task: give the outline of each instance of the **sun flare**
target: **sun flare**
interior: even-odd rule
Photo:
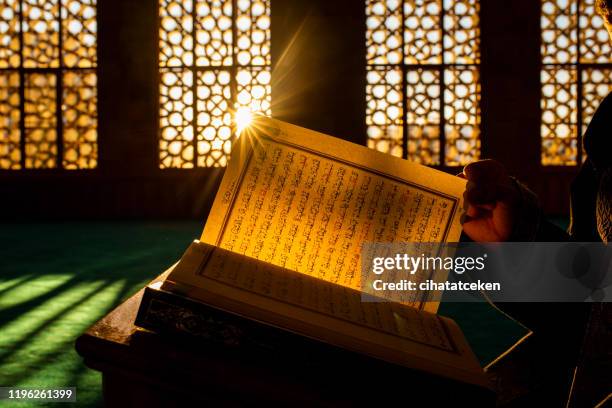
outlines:
[[[246,107],[241,107],[236,111],[235,115],[236,131],[236,135],[239,137],[242,131],[246,128],[251,124],[253,119],[253,115],[250,109]]]

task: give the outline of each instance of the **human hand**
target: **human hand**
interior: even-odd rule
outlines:
[[[521,193],[515,181],[511,179],[502,164],[494,160],[481,160],[467,165],[459,176],[468,180],[464,197],[467,208],[463,221],[463,231],[473,240],[479,242],[492,242],[507,241],[512,235],[521,203]]]

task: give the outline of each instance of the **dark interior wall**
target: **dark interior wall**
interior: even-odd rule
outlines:
[[[540,101],[541,95],[540,75],[541,67],[540,1],[526,0],[515,0],[508,2],[481,0],[481,45],[482,59],[481,70],[482,92],[482,148],[483,158],[493,158],[502,162],[510,172],[534,190],[548,213],[558,215],[568,214],[569,204],[569,184],[577,171],[575,167],[545,167],[540,165],[541,143],[540,135],[541,113]]]
[[[302,1],[272,0],[272,57],[274,64],[272,91],[273,115],[279,119],[361,144],[366,144],[365,111],[365,9],[363,0]]]
[[[99,2],[98,11],[99,103],[100,171],[106,175],[129,176],[149,176],[157,161],[157,140],[158,128],[157,123],[159,100],[157,87],[158,75],[157,38],[153,30],[158,24],[158,0],[125,1],[107,0]]]
[[[500,2],[488,1],[481,1],[481,33],[482,129],[483,133],[482,142],[483,156],[494,158],[503,162],[512,174],[522,178],[539,171],[540,147],[540,13],[540,2],[531,0],[515,0],[500,8]]]
[[[158,170],[158,77],[157,0],[103,0],[98,6],[99,168],[88,171],[0,171],[0,206],[3,218],[111,218],[188,217],[203,219],[209,208],[223,169]],[[280,119],[360,143],[365,144],[365,14],[363,0],[272,0],[273,115]],[[497,158],[539,193],[549,212],[560,213],[567,211],[567,183],[573,169],[543,169],[539,164],[539,127],[540,113],[539,2],[524,0],[509,2],[482,0],[481,5],[482,55],[482,111],[483,157]],[[453,173],[460,169],[445,169]]]

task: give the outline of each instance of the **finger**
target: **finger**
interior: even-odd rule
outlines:
[[[468,205],[468,207],[465,212],[467,216],[469,219],[478,218],[478,217],[480,213],[478,210],[478,207],[477,207],[473,205]]]
[[[468,180],[477,182],[490,181],[495,181],[506,176],[506,170],[502,164],[494,160],[487,159],[471,163],[464,167],[464,172]]]
[[[466,226],[478,225],[482,225],[483,222],[486,222],[486,218],[490,217],[491,215],[490,211],[485,210],[485,209],[474,206],[469,206],[465,213],[460,217],[460,222],[464,227],[464,231]]]
[[[464,233],[470,237],[473,240],[477,242],[488,241],[487,230],[483,223],[476,220],[476,221],[464,223],[463,228]]]
[[[478,205],[478,207],[481,211],[486,211],[487,214],[491,212],[495,209],[496,205],[496,203],[485,203]]]
[[[468,181],[464,195],[465,200],[475,205],[482,204],[493,203],[499,201],[503,201],[512,202],[516,201],[520,193],[515,185],[503,183],[477,183],[470,181]]]
[[[494,203],[497,199],[498,195],[497,186],[494,184],[477,184],[469,181],[467,185],[464,194],[464,199],[470,204],[477,205],[489,203]]]
[[[473,205],[469,205],[465,213],[469,219],[479,219],[487,217],[491,215],[491,212],[494,206],[490,206],[478,205],[480,206]]]

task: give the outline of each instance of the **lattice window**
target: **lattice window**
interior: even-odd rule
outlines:
[[[610,45],[610,39],[603,20],[594,9],[595,0],[543,0],[542,5],[542,59],[543,65],[541,74],[542,90],[542,124],[541,128],[542,146],[541,161],[543,165],[577,165],[582,155],[579,137],[583,134],[599,103],[612,89],[612,49]]]
[[[248,117],[253,111],[270,115],[271,78],[270,59],[270,0],[160,0],[160,136],[159,143],[161,168],[184,168],[225,166],[235,132],[237,119]]]
[[[95,168],[97,164],[97,151],[96,0],[0,0],[0,169],[46,169],[50,168],[83,169]]]
[[[465,164],[480,157],[480,95],[479,72],[480,55],[479,0],[366,0],[367,27],[366,32],[367,61],[366,96],[367,105],[366,120],[369,147],[425,164],[454,166]]]

